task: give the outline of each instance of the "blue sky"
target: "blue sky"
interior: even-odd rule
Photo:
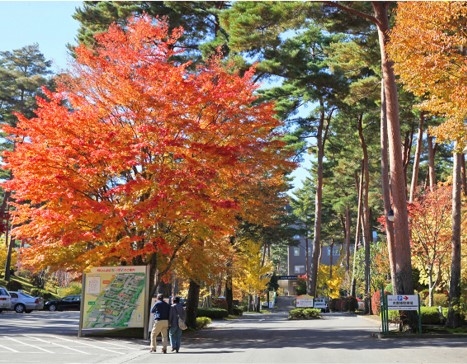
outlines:
[[[74,44],[79,24],[72,17],[76,7],[81,7],[82,1],[6,1],[0,0],[0,34],[2,35],[0,39],[0,51],[11,51],[35,43],[39,43],[39,48],[46,58],[53,61],[53,70],[57,71],[67,67],[67,52],[66,43]]]

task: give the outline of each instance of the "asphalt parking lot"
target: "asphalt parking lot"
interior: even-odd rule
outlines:
[[[422,337],[391,339],[380,339],[374,334],[380,332],[380,322],[360,316],[345,314],[324,314],[321,320],[289,321],[285,312],[270,314],[247,314],[236,320],[216,322],[208,328],[194,332],[184,332],[180,353],[161,354],[159,345],[157,353],[149,354],[149,342],[142,339],[123,339],[103,337],[78,337],[79,312],[54,312],[38,311],[27,314],[18,314],[10,312],[0,314],[0,363],[40,363],[55,364],[100,363],[111,364],[172,363],[176,360],[186,363],[296,363],[436,363],[465,363],[467,356],[467,338],[436,338]]]

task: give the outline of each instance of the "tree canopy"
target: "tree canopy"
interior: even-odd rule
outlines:
[[[14,178],[5,185],[15,195],[14,234],[30,246],[24,250],[25,260],[36,269],[48,266],[81,269],[96,265],[132,262],[148,263],[152,254],[159,252],[171,256],[186,242],[225,237],[233,233],[239,216],[253,219],[256,214],[265,214],[257,198],[262,189],[279,192],[286,188],[283,177],[293,167],[283,149],[273,103],[259,103],[255,91],[257,87],[252,80],[254,69],[240,75],[214,58],[207,64],[198,67],[195,73],[186,71],[190,63],[179,64],[171,61],[178,51],[173,46],[182,33],[181,28],[169,33],[166,21],[144,17],[131,19],[125,28],[113,24],[107,32],[96,37],[97,45],[92,49],[82,46],[77,47],[74,73],[61,78],[56,92],[44,90],[46,97],[38,100],[37,117],[31,118],[18,114],[19,122],[16,128],[5,128],[6,132],[15,136],[16,150],[6,154],[7,167],[13,171]]]
[[[466,145],[463,123],[467,115],[467,8],[465,2],[400,2],[397,8],[396,27],[391,31],[389,51],[391,57],[395,62],[395,68],[406,88],[415,94],[424,98],[421,106],[426,110],[434,114],[440,114],[448,118],[447,122],[442,124],[435,133],[439,141],[445,141],[462,140],[462,146]]]

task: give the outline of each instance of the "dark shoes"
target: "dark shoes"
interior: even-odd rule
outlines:
[[[162,351],[165,355],[167,353],[167,349],[165,348],[163,348]]]

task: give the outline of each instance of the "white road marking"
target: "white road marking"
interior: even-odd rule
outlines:
[[[5,338],[11,341],[13,341],[23,346],[27,346],[32,347],[39,350],[49,353],[53,354],[55,352],[50,351],[46,349],[44,349],[38,346],[26,343],[23,341],[18,340],[10,337],[6,337],[5,335]]]
[[[46,343],[61,347],[70,350],[84,354],[88,354],[90,353],[80,350],[76,349],[66,345],[64,345],[46,340],[36,337],[29,336],[27,335],[22,335],[25,336],[30,337],[34,339],[35,340]]]
[[[106,351],[122,355],[125,354],[120,351],[117,351],[109,349],[103,348],[102,346],[94,345],[91,344],[86,342],[83,340],[73,340],[60,337],[57,336],[56,338],[58,338],[64,341],[66,341],[76,343],[78,342],[80,344],[91,347]]]
[[[19,351],[13,349],[3,345],[0,345],[0,348],[3,348],[12,352],[18,353]]]

